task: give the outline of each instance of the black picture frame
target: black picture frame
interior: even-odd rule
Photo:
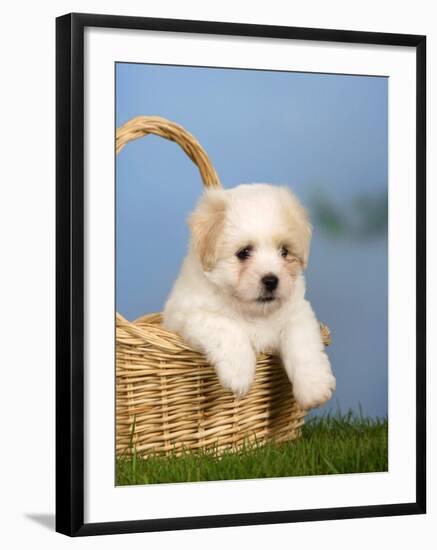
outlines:
[[[244,24],[73,13],[56,19],[56,231],[56,531],[71,536],[78,536],[249,525],[417,514],[426,512],[426,297],[426,36]],[[156,519],[99,523],[84,523],[84,31],[86,27],[151,30],[192,33],[385,45],[414,48],[416,52],[416,231],[416,329],[416,501],[404,503],[335,508]]]

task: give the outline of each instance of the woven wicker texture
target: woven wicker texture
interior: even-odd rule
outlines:
[[[273,441],[280,442],[294,439],[299,436],[306,412],[298,406],[293,397],[291,385],[278,359],[274,356],[260,355],[257,364],[255,381],[249,393],[243,399],[237,399],[228,391],[221,387],[214,369],[206,361],[204,356],[188,347],[180,337],[162,328],[160,314],[148,314],[133,322],[129,322],[117,313],[116,318],[116,450],[118,455],[132,452],[133,447],[141,457],[153,453],[169,453],[192,449],[208,449],[219,454],[226,449],[239,449],[247,443]],[[206,187],[221,187],[220,181],[207,155],[195,138],[179,125],[159,117],[140,116],[131,120],[116,131],[116,150],[118,154],[129,141],[151,134],[155,134],[178,143],[197,166]],[[329,329],[321,324],[322,335],[326,346],[330,343]]]

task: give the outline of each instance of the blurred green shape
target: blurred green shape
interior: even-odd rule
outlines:
[[[388,200],[386,191],[370,194],[361,193],[346,201],[340,203],[328,198],[325,192],[318,191],[313,193],[309,200],[309,204],[312,215],[313,221],[328,237],[353,240],[370,240],[379,238],[386,234],[388,225]]]

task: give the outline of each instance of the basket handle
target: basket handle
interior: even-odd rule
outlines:
[[[199,170],[205,187],[210,188],[221,188],[221,184],[218,176],[207,154],[195,137],[178,124],[164,118],[156,116],[137,116],[127,122],[116,130],[116,153],[118,154],[128,142],[150,134],[154,134],[175,142],[183,149],[188,156],[197,166]]]

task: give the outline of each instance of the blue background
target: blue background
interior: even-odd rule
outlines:
[[[116,126],[137,115],[159,115],[178,122],[196,136],[209,155],[225,188],[252,181],[290,185],[310,211],[314,229],[307,279],[307,294],[320,320],[328,324],[332,332],[333,342],[328,351],[337,379],[336,397],[314,414],[352,409],[374,417],[387,414],[387,78],[378,77],[165,66],[116,63]],[[201,180],[197,169],[176,144],[153,135],[128,144],[116,159],[116,310],[130,320],[147,313],[161,310],[187,250],[188,234],[186,219],[201,194]]]

